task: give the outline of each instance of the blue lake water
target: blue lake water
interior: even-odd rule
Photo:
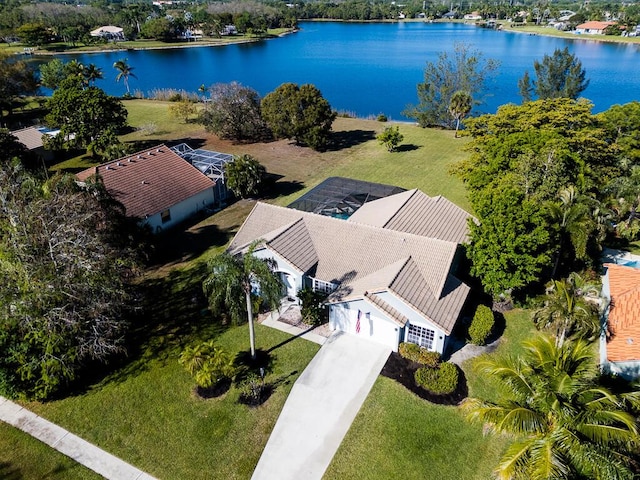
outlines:
[[[138,79],[130,78],[131,91],[139,90],[145,93],[155,88],[172,88],[196,91],[201,84],[237,81],[265,95],[284,82],[316,84],[335,110],[350,112],[362,117],[384,113],[392,119],[404,120],[401,113],[407,105],[417,101],[416,84],[421,81],[426,61],[435,61],[440,51],[452,51],[455,42],[464,42],[483,52],[484,56],[501,61],[496,79],[488,84],[486,101],[475,112],[495,112],[499,105],[509,102],[521,103],[516,81],[528,70],[532,73],[533,61],[566,46],[581,60],[591,83],[582,95],[594,102],[594,112],[602,111],[617,103],[626,103],[637,99],[640,74],[640,46],[597,42],[578,38],[574,40],[496,31],[458,23],[369,23],[303,22],[298,33],[255,43],[214,47],[153,50],[73,55],[84,64],[93,63],[102,68],[106,78],[96,84],[111,94],[120,95],[125,92],[124,84],[115,82],[116,71],[111,67],[116,60],[127,58]]]

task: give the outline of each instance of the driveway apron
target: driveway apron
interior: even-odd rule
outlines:
[[[252,480],[302,480],[321,479],[350,426],[391,352],[388,347],[344,333],[336,333],[330,337],[297,380],[291,391],[254,472]]]

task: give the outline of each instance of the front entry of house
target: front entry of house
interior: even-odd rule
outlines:
[[[294,277],[290,274],[285,272],[279,272],[280,277],[283,287],[283,295],[291,299],[295,299],[297,295],[297,291]]]

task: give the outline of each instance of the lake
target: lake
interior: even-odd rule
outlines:
[[[96,84],[111,94],[122,95],[125,91],[124,84],[115,82],[116,71],[111,67],[116,60],[127,58],[138,78],[130,78],[131,90],[145,93],[156,88],[174,88],[196,92],[200,85],[236,81],[253,88],[263,96],[285,82],[316,84],[335,110],[349,112],[361,117],[384,113],[392,119],[406,120],[401,114],[407,105],[417,101],[416,84],[421,81],[426,61],[435,61],[440,51],[452,51],[455,42],[464,42],[483,52],[485,58],[498,59],[501,63],[496,79],[489,84],[485,103],[476,109],[476,113],[494,113],[499,105],[509,102],[521,103],[516,83],[526,70],[533,74],[533,61],[567,46],[582,62],[591,83],[583,95],[594,103],[594,112],[603,111],[615,103],[626,103],[637,99],[638,81],[640,77],[640,46],[599,42],[582,39],[573,40],[491,30],[458,23],[427,23],[421,22],[373,23],[301,22],[301,31],[280,38],[245,44],[210,47],[86,54],[60,57],[67,61],[74,57],[84,64],[93,63],[102,68],[106,78]]]

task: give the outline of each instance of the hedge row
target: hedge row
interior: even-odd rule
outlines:
[[[471,343],[478,345],[485,345],[494,328],[495,320],[493,312],[490,307],[483,305],[479,305],[475,313],[469,328],[469,335]]]
[[[441,357],[439,353],[430,351],[413,343],[404,342],[399,344],[398,353],[404,358],[411,361],[422,364],[428,367],[436,367],[439,363]]]

